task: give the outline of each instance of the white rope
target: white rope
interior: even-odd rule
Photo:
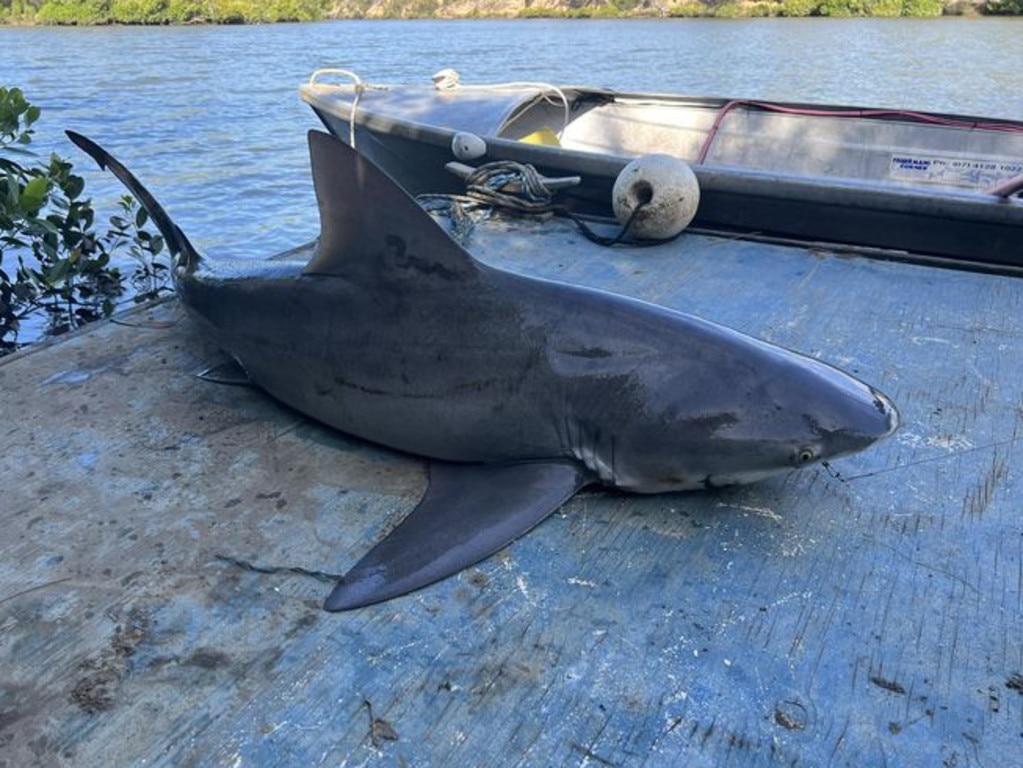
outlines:
[[[559,87],[549,83],[526,81],[512,81],[512,82],[493,84],[471,85],[472,89],[491,90],[513,90],[525,88],[534,88],[540,90],[540,97],[549,104],[556,105],[560,102],[564,111],[562,128],[557,134],[560,139],[570,120],[570,111],[571,105],[564,91]],[[439,71],[433,77],[434,86],[439,90],[449,90],[463,87],[460,81],[460,75],[456,70],[448,68]],[[552,94],[556,95],[557,99],[553,98]]]
[[[435,73],[432,78],[434,86],[437,90],[447,90],[455,88],[460,84],[460,74],[455,70],[450,68],[446,68]]]
[[[387,90],[386,86],[367,84],[354,71],[340,68],[330,68],[315,70],[310,77],[309,84],[314,86],[319,76],[336,76],[345,77],[351,80],[354,96],[351,106],[351,114],[349,124],[349,144],[354,150],[356,146],[356,117],[358,106],[364,92],[368,90]]]

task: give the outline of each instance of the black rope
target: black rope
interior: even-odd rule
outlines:
[[[553,194],[544,184],[542,178],[533,166],[510,161],[498,161],[485,164],[473,171],[466,180],[468,197],[499,207],[531,213],[546,213],[553,209]],[[513,182],[521,186],[521,191],[504,191]]]
[[[583,235],[592,242],[605,247],[648,247],[667,243],[677,238],[681,232],[668,238],[654,239],[637,239],[629,236],[630,229],[647,203],[640,203],[632,212],[629,218],[614,236],[603,235],[594,230],[583,218],[564,207],[553,204],[553,191],[546,187],[541,176],[534,166],[510,161],[496,161],[479,166],[465,180],[467,190],[465,195],[424,194],[416,198],[427,211],[439,211],[449,215],[452,233],[462,244],[466,243],[475,224],[470,214],[474,211],[497,209],[532,215],[551,213],[570,219]],[[521,189],[510,192],[506,189],[511,184],[517,184]]]
[[[558,209],[557,213],[566,217],[575,223],[580,232],[589,240],[604,247],[612,247],[619,246],[637,248],[661,245],[673,241],[681,235],[681,231],[667,238],[655,239],[637,239],[628,237],[629,230],[641,211],[649,203],[640,203],[632,212],[629,218],[616,235],[612,236],[601,235],[592,229],[582,218],[565,208]]]
[[[253,572],[263,574],[294,574],[314,578],[320,581],[330,583],[335,583],[342,579],[340,575],[293,566],[262,566],[227,555],[215,553],[215,558],[234,566]]]

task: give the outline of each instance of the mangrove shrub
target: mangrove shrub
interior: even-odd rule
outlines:
[[[131,280],[138,300],[155,295],[167,284],[168,267],[161,257],[164,247],[162,238],[147,231],[147,214],[128,196],[121,198],[118,212],[101,231],[95,227],[96,215],[90,200],[83,197],[84,180],[74,173],[71,162],[54,154],[42,162],[28,148],[41,110],[28,102],[20,89],[0,86],[0,355],[15,350],[23,340],[18,338],[27,319],[36,319],[43,332],[55,335],[111,314],[127,289],[125,277],[110,261],[115,252],[123,250],[136,261]]]

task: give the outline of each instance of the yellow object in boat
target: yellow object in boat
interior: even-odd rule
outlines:
[[[560,146],[560,141],[556,133],[549,128],[545,127],[526,135],[520,139],[520,142],[538,145],[553,146]]]

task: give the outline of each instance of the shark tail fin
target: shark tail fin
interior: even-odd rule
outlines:
[[[122,163],[100,146],[88,138],[69,129],[66,133],[69,139],[95,160],[102,169],[108,170],[123,183],[144,208],[158,228],[173,258],[175,267],[183,270],[187,273],[196,270],[203,259],[182,231],[171,219],[162,206],[148,190]]]

